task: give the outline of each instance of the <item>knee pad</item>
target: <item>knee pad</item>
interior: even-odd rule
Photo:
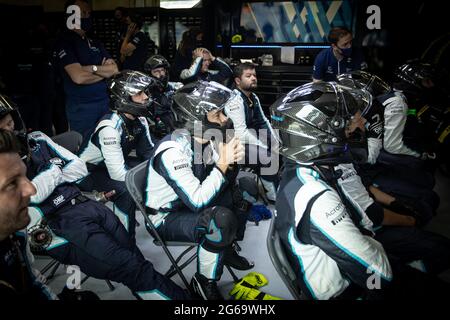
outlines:
[[[208,226],[208,231],[205,237],[207,244],[212,247],[218,248],[222,248],[227,246],[231,244],[235,238],[238,226],[237,219],[232,211],[224,207],[217,206],[212,208],[206,209],[204,215],[210,216],[210,220]]]

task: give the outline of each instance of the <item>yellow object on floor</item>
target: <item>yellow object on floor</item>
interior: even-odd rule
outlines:
[[[268,284],[268,280],[263,274],[255,272],[251,272],[245,276],[237,283],[235,285],[229,294],[235,298],[235,300],[281,300],[280,298],[272,296],[257,289],[264,286]]]

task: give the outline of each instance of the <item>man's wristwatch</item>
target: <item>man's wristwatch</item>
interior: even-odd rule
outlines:
[[[95,73],[97,72],[98,68],[96,65],[92,65],[92,73],[96,74]]]

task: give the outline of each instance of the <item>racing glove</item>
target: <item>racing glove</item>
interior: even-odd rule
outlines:
[[[268,280],[263,274],[255,272],[250,272],[239,281],[232,289],[229,294],[235,297],[235,300],[245,300],[245,297],[250,294],[253,289],[259,292],[255,292],[251,295],[256,297],[260,291],[256,290],[256,288],[262,287],[268,284]]]

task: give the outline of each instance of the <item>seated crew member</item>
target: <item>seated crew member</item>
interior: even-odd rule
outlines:
[[[27,228],[32,248],[37,251],[44,251],[63,265],[77,265],[86,275],[101,279],[106,279],[122,283],[128,287],[138,299],[188,299],[189,297],[184,291],[170,280],[158,273],[150,262],[145,259],[117,217],[103,204],[83,197],[75,182],[88,174],[85,163],[72,153],[55,143],[47,136],[41,132],[34,132],[27,135],[19,112],[6,96],[0,96],[0,129],[14,130],[22,143],[22,150],[27,166],[27,173],[35,190],[28,207],[30,218],[27,219]]]
[[[393,89],[379,77],[363,71],[355,71],[338,77],[340,83],[349,87],[368,91],[372,96],[373,103],[369,113],[364,115],[368,122],[368,142],[369,154],[368,163],[358,166],[358,171],[372,192],[382,204],[388,204],[379,197],[381,190],[401,200],[406,200],[413,203],[420,215],[423,223],[427,222],[434,216],[439,204],[439,196],[433,191],[434,179],[432,173],[422,169],[409,167],[408,162],[421,161],[414,155],[420,155],[406,146],[404,142],[403,130],[406,122],[408,106],[404,97],[401,93]],[[376,161],[383,157],[383,150],[397,155],[390,154],[389,158],[395,162],[381,160],[381,163]],[[422,159],[426,158],[428,154],[423,152]]]
[[[393,85],[396,90],[400,90],[405,96],[408,102],[408,119],[405,126],[404,135],[407,139],[406,143],[412,148],[416,148],[421,151],[425,151],[430,155],[426,158],[433,158],[436,156],[437,161],[425,161],[425,168],[433,170],[438,165],[444,164],[440,169],[447,169],[450,165],[450,150],[449,145],[450,141],[449,128],[448,106],[450,103],[449,80],[450,78],[447,69],[419,60],[412,60],[400,66],[395,72],[396,79]]]
[[[279,152],[286,158],[285,167],[278,192],[276,208],[277,212],[276,226],[289,257],[289,261],[298,275],[297,282],[304,296],[311,299],[345,299],[361,297],[366,299],[399,298],[398,294],[402,291],[403,296],[427,297],[429,290],[436,290],[442,295],[449,287],[432,276],[407,266],[396,257],[388,257],[381,244],[373,236],[373,224],[363,210],[359,211],[343,192],[337,181],[342,172],[335,171],[334,167],[340,164],[367,160],[367,149],[364,137],[364,127],[360,117],[359,107],[349,90],[333,83],[308,84],[297,89],[288,96],[271,107],[271,112],[274,117],[273,127],[280,130],[281,147]],[[369,286],[371,276],[376,276],[378,283],[377,287]],[[414,260],[414,256],[410,256],[404,260]],[[435,267],[442,267],[437,260]]]
[[[213,56],[211,52],[208,49],[199,47],[193,51],[193,58],[192,65],[187,69],[182,70],[180,76],[180,80],[185,84],[195,81],[200,80],[209,81],[213,81],[218,82],[226,85],[232,75],[232,71],[226,62],[225,62],[220,58]],[[210,70],[210,67],[217,69],[218,70]]]
[[[154,97],[154,102],[151,112],[156,123],[158,123],[158,119],[161,120],[165,127],[163,131],[170,133],[176,129],[175,118],[174,114],[172,110],[173,98],[175,91],[181,88],[183,84],[179,82],[169,82],[169,76],[170,64],[162,55],[152,55],[145,63],[144,70],[148,75],[157,80],[159,85],[158,90],[155,90]]]
[[[405,144],[404,130],[407,121],[408,109],[408,102],[402,92],[392,87],[378,77],[369,73],[362,71],[357,71],[349,73],[343,74],[338,77],[339,83],[356,88],[366,88],[372,95],[376,99],[383,105],[384,109],[383,118],[384,122],[383,129],[383,149],[390,154],[408,156],[415,158],[424,160],[428,159],[431,155],[425,152],[421,152],[412,149]],[[404,163],[412,161],[411,158]]]
[[[36,194],[36,189],[26,176],[26,168],[19,155],[21,147],[19,142],[4,124],[3,118],[5,114],[4,97],[0,95],[0,104],[1,110],[0,121],[2,125],[0,129],[0,200],[1,204],[0,213],[0,295],[3,299],[24,299],[37,301],[57,299],[55,295],[45,285],[36,269],[32,269],[33,257],[29,249],[27,235],[22,231],[29,223],[28,207],[31,197]]]
[[[336,81],[336,76],[355,70],[363,70],[367,69],[367,65],[361,51],[352,47],[352,43],[353,37],[351,31],[343,27],[337,27],[330,30],[328,37],[328,41],[330,44],[330,48],[324,49],[319,53],[315,59],[312,78],[314,82],[323,81]]]
[[[234,70],[235,97],[226,104],[225,109],[226,115],[233,121],[233,125],[236,133],[245,144],[246,158],[246,165],[257,170],[257,172],[261,177],[261,181],[265,189],[268,200],[275,201],[276,193],[278,182],[279,156],[271,151],[272,144],[276,141],[276,137],[270,123],[264,113],[257,95],[253,92],[257,89],[257,78],[254,64],[248,63],[244,63],[237,66]]]
[[[232,245],[235,240],[242,240],[246,221],[246,209],[242,208],[242,204],[235,201],[235,184],[238,171],[236,163],[244,157],[244,150],[238,138],[234,137],[229,141],[224,140],[226,130],[230,128],[230,121],[222,112],[224,105],[233,95],[231,90],[215,82],[200,81],[185,86],[174,95],[174,109],[186,121],[184,130],[180,130],[165,138],[156,146],[154,155],[149,163],[147,182],[145,192],[145,203],[152,221],[161,237],[167,241],[190,241],[199,242],[197,271],[192,280],[193,288],[204,300],[222,300],[223,298],[217,287],[217,282],[222,275],[224,263],[239,270],[247,270],[254,266],[243,257],[239,256]]]
[[[135,71],[126,70],[122,72],[112,80],[109,87],[111,96],[111,112],[103,117],[88,138],[84,141],[79,153],[80,158],[87,163],[88,169],[90,174],[79,184],[81,189],[89,191],[93,190],[104,191],[116,190],[116,195],[111,199],[114,203],[114,212],[118,216],[133,239],[135,235],[135,216],[136,206],[125,185],[125,176],[129,167],[133,167],[138,163],[149,159],[154,145],[149,130],[147,121],[145,117],[149,115],[148,108],[152,102],[151,93],[156,85],[153,79],[142,73]],[[130,156],[132,149],[136,150],[137,159]]]

